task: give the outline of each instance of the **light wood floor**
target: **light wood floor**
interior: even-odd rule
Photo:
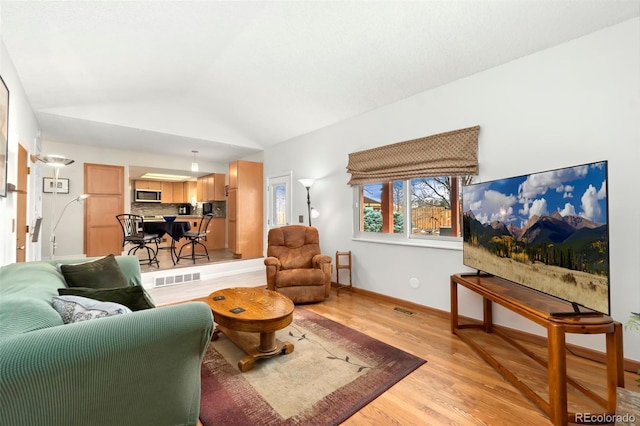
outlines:
[[[159,261],[159,265],[149,263],[141,260],[141,272],[148,272],[192,266],[194,265],[193,261],[189,259],[181,259],[175,266],[171,258],[169,242],[164,242],[159,245],[157,257]],[[226,262],[235,260],[232,253],[226,249],[221,249],[217,250],[208,250],[209,256],[209,260],[205,257],[195,259],[195,264],[199,265],[220,262]],[[141,259],[147,259],[147,253],[145,249],[140,249],[134,254]],[[183,251],[183,255],[190,254],[190,249],[186,247]],[[198,249],[195,253],[205,253]],[[131,248],[127,245],[126,252]],[[156,248],[152,245],[154,249]]]
[[[406,377],[342,424],[347,425],[514,425],[522,426],[551,424],[546,415],[459,339],[451,334],[449,320],[426,309],[418,309],[414,306],[402,306],[392,301],[341,291],[339,297],[333,289],[331,297],[322,303],[305,305],[308,309],[424,359],[428,362]],[[531,361],[515,355],[512,349],[497,345],[490,339],[485,343],[529,384],[543,394],[547,392],[545,372],[533,366]],[[569,353],[567,361],[569,375],[601,395],[605,395],[605,370],[603,365],[577,357]],[[189,284],[152,289],[152,297],[168,302],[183,300],[184,289],[178,288]],[[569,399],[575,411],[588,408],[576,392],[570,392]],[[255,283],[259,275],[253,274],[244,278],[240,275],[227,278],[231,287],[250,279]],[[637,390],[635,373],[625,373],[626,388]],[[523,344],[542,356],[546,355],[546,348],[528,343]],[[416,313],[412,316],[394,311],[397,306]],[[214,287],[219,287],[222,283],[217,279]],[[479,334],[478,339],[486,338]],[[599,412],[592,408],[591,413]]]

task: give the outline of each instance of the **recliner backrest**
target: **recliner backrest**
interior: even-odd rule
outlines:
[[[320,253],[319,238],[318,230],[314,227],[299,225],[290,225],[271,229],[268,234],[268,243],[267,256],[275,257],[279,259],[283,269],[312,268],[312,257]]]

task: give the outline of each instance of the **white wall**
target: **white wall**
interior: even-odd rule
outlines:
[[[322,213],[313,223],[319,228],[323,253],[332,255],[337,251],[351,250],[354,258],[354,284],[359,287],[443,310],[449,311],[449,275],[464,270],[461,251],[360,242],[352,241],[352,190],[347,184],[348,176],[345,170],[350,152],[480,124],[479,148],[480,180],[487,180],[601,160],[609,160],[609,196],[611,247],[611,287],[612,317],[624,323],[631,312],[640,311],[640,204],[636,195],[640,154],[640,18],[626,22],[378,109],[265,150],[265,177],[291,169],[294,181],[293,215],[306,214],[306,192],[296,181],[303,177],[320,178],[311,189],[312,205]],[[541,334],[542,329],[503,309],[497,309],[494,317],[497,323]],[[625,357],[640,360],[640,332],[625,332]],[[462,292],[462,314],[481,318],[480,297]],[[572,342],[600,350],[604,349],[604,337],[600,336],[572,336]],[[413,276],[422,283],[417,289],[408,285]]]
[[[18,144],[23,145],[29,152],[34,152],[39,132],[39,126],[32,112],[20,80],[3,43],[0,40],[0,75],[9,90],[8,156],[8,164],[7,182],[17,185],[17,166]],[[15,223],[17,212],[17,197],[15,193],[8,193],[6,197],[0,197],[0,259],[0,265],[11,263],[16,260],[16,235]],[[28,188],[18,188],[28,190],[28,202],[30,207],[27,213],[27,223],[32,224],[39,211],[39,201],[40,195],[36,192],[34,187],[35,179],[33,174],[28,183]],[[26,256],[28,260],[33,260],[38,254],[39,246],[28,244]]]

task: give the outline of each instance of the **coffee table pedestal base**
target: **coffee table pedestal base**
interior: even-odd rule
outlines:
[[[287,341],[283,342],[275,338],[275,332],[269,332],[255,333],[234,331],[219,325],[215,328],[212,337],[212,341],[217,339],[219,334],[222,333],[230,339],[233,343],[244,351],[247,355],[238,361],[238,367],[241,372],[245,372],[251,370],[256,359],[275,357],[274,356],[293,353],[294,345]]]

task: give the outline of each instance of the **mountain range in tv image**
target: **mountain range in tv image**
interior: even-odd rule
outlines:
[[[488,182],[463,186],[463,252],[464,264],[479,271],[495,275],[603,313],[609,314],[609,251],[607,209],[607,162],[599,162]]]

